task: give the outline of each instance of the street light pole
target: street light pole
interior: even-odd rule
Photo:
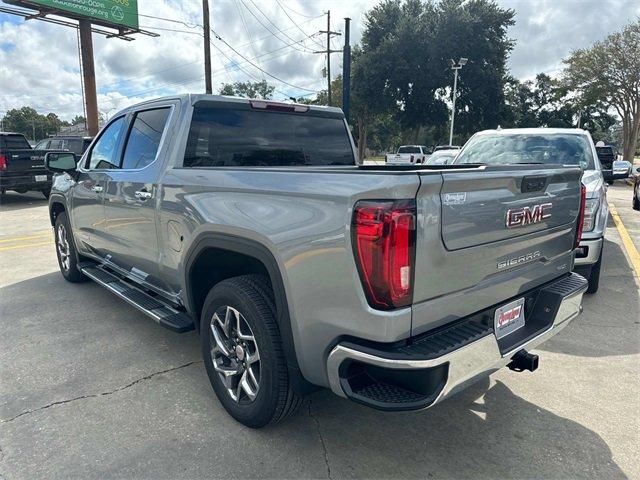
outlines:
[[[454,123],[456,103],[457,83],[458,75],[458,71],[467,63],[468,59],[463,57],[459,59],[457,65],[454,60],[450,60],[451,64],[451,67],[454,71],[454,84],[453,88],[452,109],[450,127],[449,146],[453,145],[453,139]]]

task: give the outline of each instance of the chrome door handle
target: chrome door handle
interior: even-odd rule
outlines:
[[[152,197],[152,193],[142,190],[140,191],[135,191],[134,194],[136,198],[144,200],[148,199]]]
[[[98,185],[95,185],[91,187],[91,190],[95,192],[99,193],[103,191],[103,187]]]

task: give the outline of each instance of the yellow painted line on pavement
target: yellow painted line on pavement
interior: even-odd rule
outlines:
[[[50,241],[46,242],[29,244],[17,245],[0,247],[0,251],[4,251],[17,249],[33,247],[36,247],[48,245],[53,245],[53,241]]]
[[[35,239],[47,237],[52,235],[51,232],[47,232],[42,234],[29,236],[9,238],[0,240],[0,243],[6,243],[19,241]]]
[[[620,235],[624,246],[636,275],[640,279],[640,255],[633,242],[616,209],[615,205],[609,202],[610,212]]]

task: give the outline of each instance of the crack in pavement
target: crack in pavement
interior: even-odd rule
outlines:
[[[124,390],[134,386],[139,383],[150,379],[158,375],[171,372],[191,366],[198,363],[202,363],[202,359],[198,361],[194,361],[175,367],[153,373],[137,379],[124,386],[115,389],[110,391],[81,396],[69,399],[56,401],[41,407],[25,411],[8,419],[0,421],[0,423],[9,423],[23,416],[44,410],[54,406],[74,402],[80,400],[107,396]]]
[[[311,405],[311,401],[309,398],[308,405],[308,409],[309,417],[312,418],[315,423],[319,438],[322,446],[324,457],[324,461],[326,466],[327,472],[327,478],[332,479],[331,467],[329,462],[328,453],[324,439],[321,430],[319,421],[312,412]]]

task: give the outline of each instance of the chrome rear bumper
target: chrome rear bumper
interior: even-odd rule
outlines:
[[[385,355],[389,352],[374,353],[368,348],[359,348],[351,344],[337,344],[328,356],[327,367],[330,387],[335,394],[368,404],[367,399],[353,394],[348,377],[351,373],[345,372],[345,365],[355,362],[364,368],[382,369],[387,372],[385,386],[372,389],[381,395],[388,393],[393,396],[393,400],[387,409],[383,400],[371,402],[370,406],[388,410],[407,410],[431,407],[476,380],[491,373],[508,364],[517,351],[534,348],[558,333],[580,314],[582,297],[587,288],[587,281],[573,273],[568,279],[579,280],[567,288],[561,285],[559,290],[563,295],[550,325],[524,342],[509,350],[501,349],[498,341],[492,331],[478,339],[436,358],[414,358],[410,356],[400,359],[398,355]],[[393,372],[389,376],[389,370],[398,372],[417,371],[431,372],[442,377],[441,381],[437,379],[432,381],[434,390],[431,394],[423,390],[423,399],[419,400],[415,397],[403,400],[398,392],[388,381],[393,377]]]

